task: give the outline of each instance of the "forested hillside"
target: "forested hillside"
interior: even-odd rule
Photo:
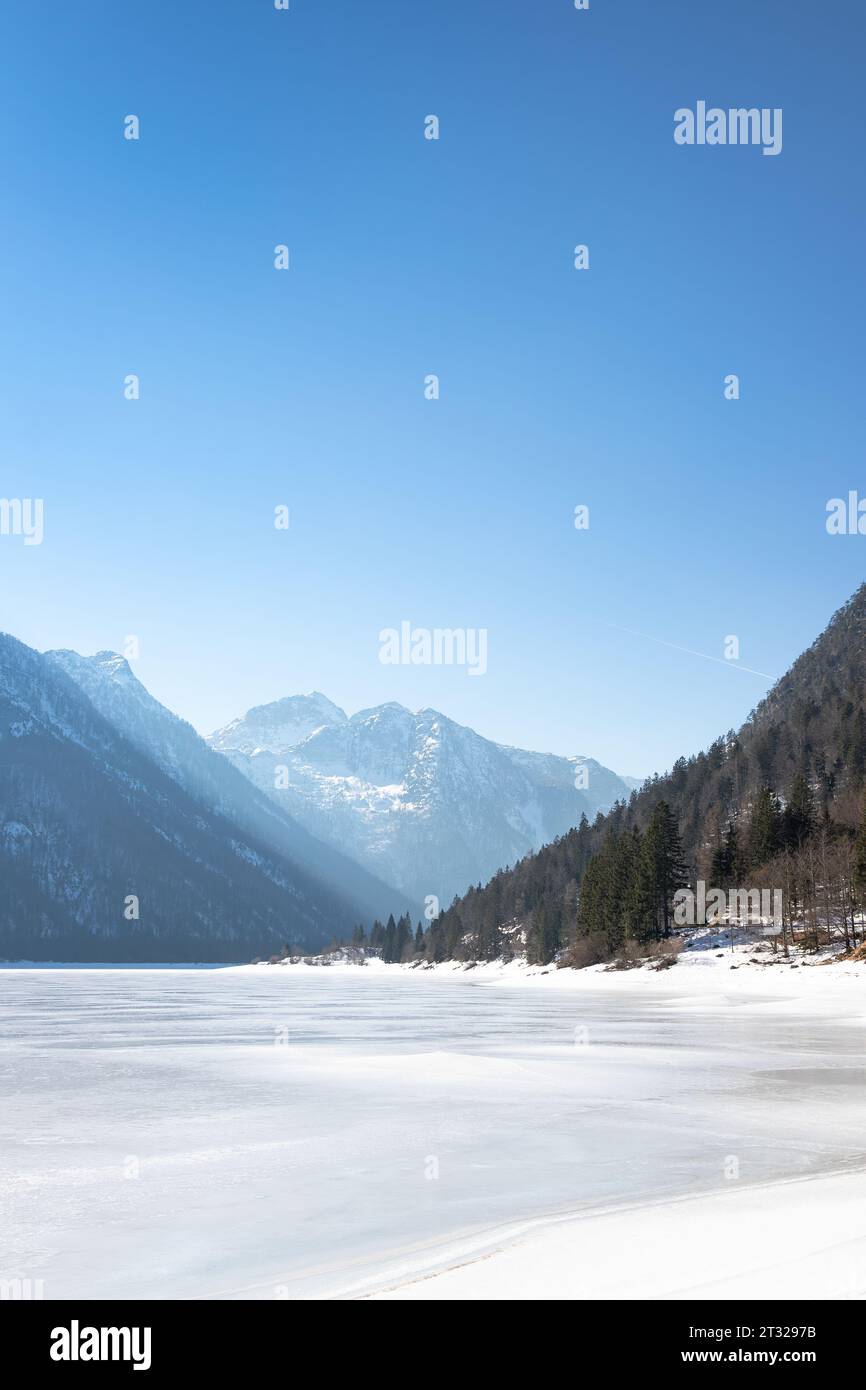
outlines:
[[[681,758],[665,776],[654,776],[607,815],[580,826],[455,901],[426,932],[423,954],[429,959],[493,959],[525,947],[531,961],[547,962],[565,950],[575,965],[615,955],[629,941],[645,943],[670,935],[673,892],[700,879],[718,888],[770,886],[783,889],[787,927],[795,923],[816,935],[835,931],[851,942],[866,889],[866,831],[860,814],[866,768],[866,585],[834,616],[827,629],[779,681],[740,729],[718,738],[705,752]]]
[[[57,662],[0,633],[0,958],[15,960],[209,961],[242,960],[255,948],[273,949],[288,940],[321,945],[357,921],[359,906],[323,884],[280,847],[266,817],[277,815],[265,804],[258,824],[244,806],[240,823],[229,816],[229,797],[217,804],[224,784],[173,776],[110,723]],[[221,761],[202,744],[203,754],[222,772]]]

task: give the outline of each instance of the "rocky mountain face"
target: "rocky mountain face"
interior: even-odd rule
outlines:
[[[44,656],[0,633],[0,958],[52,960],[242,960],[287,942],[320,945],[350,930],[363,913],[334,883],[327,886],[288,845],[291,832],[300,848],[311,840],[300,827],[281,836],[285,816],[251,788],[187,727],[164,711],[155,717],[147,696],[118,657],[102,655],[93,666],[106,668],[90,692],[97,696],[104,680],[126,690],[121,703],[137,709],[141,727],[131,738],[121,731],[122,720],[106,718],[85,688],[89,681],[80,668],[81,685],[67,673],[81,658]],[[200,745],[200,759],[186,756]]]
[[[620,777],[591,758],[534,753],[494,743],[430,708],[415,713],[392,702],[349,716],[322,694],[292,696],[251,710],[209,737],[209,743],[313,834],[332,843],[416,901],[436,897],[442,903],[575,826],[584,812],[590,819],[630,794],[635,781]]]
[[[189,725],[155,699],[133,673],[126,659],[113,652],[101,652],[86,658],[72,651],[46,652],[46,658],[70,677],[114,728],[151,759],[190,795],[293,861],[352,906],[358,920],[369,921],[388,912],[416,909],[418,905],[382,882],[341,851],[337,842],[328,845],[291,817],[287,803],[271,800],[216,751]]]

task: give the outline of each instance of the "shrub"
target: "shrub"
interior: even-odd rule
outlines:
[[[609,954],[606,939],[603,935],[597,933],[579,938],[568,948],[564,951],[557,963],[557,968],[566,968],[581,969],[609,960]]]

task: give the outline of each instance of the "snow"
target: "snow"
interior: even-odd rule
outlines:
[[[591,817],[629,794],[628,784],[596,761],[530,752],[495,743],[428,707],[414,712],[394,702],[359,711],[350,718],[322,695],[290,697],[253,710],[210,736],[209,743],[312,834],[333,844],[420,904],[431,893],[444,902],[576,825],[583,811]],[[590,778],[584,791],[575,787],[576,763],[586,768]],[[275,785],[275,768],[286,768],[285,778]]]
[[[44,1278],[46,1297],[414,1298],[655,1297],[866,1297],[866,1190],[862,1137],[866,1123],[866,964],[750,966],[758,941],[718,957],[707,939],[669,971],[544,971],[519,965],[417,970],[384,965],[264,966],[215,969],[10,969],[0,971],[0,1178],[4,1235],[0,1278]]]
[[[473,1254],[471,1247],[453,1252],[452,1269],[420,1279],[411,1275],[372,1297],[385,1300],[532,1299],[801,1299],[804,1295],[826,1299],[861,1299],[866,1297],[866,1177],[860,1174],[760,1186],[553,1221],[544,1230],[503,1232],[492,1250]]]

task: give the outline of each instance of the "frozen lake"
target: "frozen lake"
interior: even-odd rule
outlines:
[[[0,971],[0,1278],[44,1279],[45,1297],[302,1297],[344,1294],[375,1284],[387,1267],[434,1268],[464,1241],[480,1250],[508,1225],[549,1215],[807,1175],[862,1169],[866,1155],[866,1035],[861,1018],[809,1017],[723,996],[692,1002],[673,992],[639,1000],[617,993],[486,987],[467,976],[453,980],[371,970],[11,969]]]

